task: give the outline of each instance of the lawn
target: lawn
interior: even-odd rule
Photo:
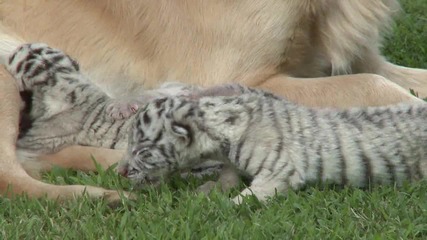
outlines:
[[[362,239],[427,239],[427,181],[399,188],[393,187],[378,187],[368,190],[349,188],[340,189],[311,187],[299,192],[290,192],[287,198],[278,197],[265,204],[261,204],[253,199],[239,206],[232,205],[226,195],[215,192],[208,197],[194,192],[195,188],[203,181],[196,179],[175,181],[156,190],[152,189],[138,193],[139,198],[134,201],[125,201],[125,206],[117,209],[111,209],[103,202],[83,198],[60,205],[54,202],[45,200],[29,200],[24,197],[14,200],[0,199],[0,239],[274,239]],[[402,2],[406,14],[401,15],[396,24],[394,34],[388,37],[384,49],[387,58],[396,63],[414,67],[427,68],[427,0],[406,0]],[[111,170],[90,174],[57,169],[44,176],[45,181],[60,184],[91,184],[113,189],[130,189],[129,183],[119,177]]]

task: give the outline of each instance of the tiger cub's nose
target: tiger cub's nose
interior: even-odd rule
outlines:
[[[122,176],[124,177],[128,177],[128,169],[126,164],[125,166],[121,166],[117,167],[117,173]]]

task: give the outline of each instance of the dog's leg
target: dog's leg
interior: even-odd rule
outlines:
[[[337,107],[341,108],[375,106],[381,106],[405,102],[422,102],[422,100],[410,94],[409,90],[407,90],[379,75],[371,74],[362,74],[344,75],[320,78],[295,78],[279,74],[258,83],[249,83],[248,85],[252,87],[258,87],[272,92],[296,102],[307,106],[318,107]]]
[[[72,146],[64,149],[54,154],[39,156],[38,159],[32,159],[32,162],[28,161],[23,164],[25,169],[31,172],[34,171],[49,171],[52,166],[58,166],[64,168],[83,171],[92,171],[96,169],[94,161],[98,164],[104,169],[106,169],[118,162],[122,157],[124,153],[124,150],[118,150],[81,146]]]
[[[382,75],[401,86],[405,89],[413,89],[417,93],[419,97],[423,98],[427,98],[427,70],[423,69],[414,68],[410,68],[397,65],[387,62],[385,62],[381,69],[382,71]]]
[[[12,197],[16,195],[26,194],[28,197],[33,198],[45,196],[51,199],[65,200],[80,196],[86,193],[89,196],[95,198],[102,198],[114,204],[120,202],[120,194],[116,191],[95,187],[78,185],[58,186],[41,182],[30,177],[18,162],[15,150],[15,145],[18,133],[19,111],[20,97],[17,88],[14,83],[15,82],[2,67],[0,70],[0,112],[2,116],[0,119],[0,125],[2,129],[2,133],[0,136],[0,195]],[[129,194],[124,193],[124,197]]]
[[[427,97],[427,70],[423,69],[411,68],[405,67],[390,63],[382,56],[378,54],[373,51],[369,51],[358,61],[355,62],[353,66],[354,71],[359,72],[374,73],[382,76],[396,83],[406,90],[412,89],[419,94],[419,97],[423,98]]]

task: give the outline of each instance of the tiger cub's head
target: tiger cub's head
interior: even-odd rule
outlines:
[[[162,98],[154,100],[146,105],[138,111],[129,133],[128,148],[125,156],[119,165],[118,170],[122,175],[126,176],[135,183],[136,186],[153,185],[158,185],[162,179],[166,178],[172,173],[178,170],[187,168],[199,160],[201,153],[199,149],[204,140],[203,136],[200,132],[199,127],[201,117],[197,116],[198,112],[197,102],[181,98]]]

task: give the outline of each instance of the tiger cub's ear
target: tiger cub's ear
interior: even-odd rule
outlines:
[[[171,125],[171,129],[173,134],[181,141],[186,145],[188,146],[189,145],[192,143],[192,134],[191,127],[187,125],[176,122],[173,122]]]

